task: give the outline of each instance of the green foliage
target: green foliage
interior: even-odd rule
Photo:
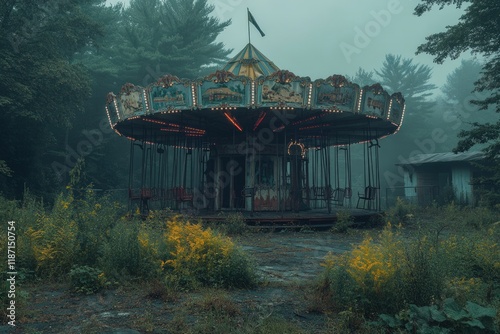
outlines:
[[[119,222],[109,230],[109,235],[108,239],[100,245],[102,251],[102,255],[99,259],[99,264],[108,276],[116,278],[123,277],[138,276],[141,271],[141,259],[140,248],[138,238],[138,224],[133,222]]]
[[[12,171],[9,167],[4,160],[0,160],[0,175],[3,174],[4,176],[8,176],[8,177],[12,176]]]
[[[336,215],[336,220],[335,224],[331,229],[330,231],[336,233],[346,233],[351,225],[354,223],[354,219],[349,210],[339,210]]]
[[[97,260],[101,256],[102,246],[107,239],[107,234],[118,219],[118,214],[122,209],[121,205],[108,199],[106,196],[97,196],[95,192],[91,189],[86,189],[76,192],[77,196],[68,209],[72,211],[71,214],[78,226],[78,239],[80,250],[79,257],[76,261],[81,264],[87,264],[93,266],[97,264]]]
[[[239,235],[243,234],[249,230],[244,217],[241,212],[221,214],[221,221],[213,222],[204,222],[203,225],[219,233],[232,236]]]
[[[108,276],[120,281],[132,277],[154,278],[159,276],[161,269],[161,255],[167,253],[166,247],[161,236],[161,230],[154,231],[144,223],[129,221],[119,221],[109,230],[108,237],[100,246],[101,251],[101,255],[98,262],[100,266]]]
[[[407,303],[413,303],[419,305],[426,305],[436,298],[439,298],[444,288],[446,270],[448,266],[444,266],[436,245],[433,240],[424,235],[417,238],[415,241],[407,243],[404,247],[404,251],[405,257],[402,269],[403,287],[403,295]]]
[[[262,320],[258,327],[257,327],[253,333],[258,334],[302,334],[306,332],[296,324],[288,320],[278,316],[271,316],[273,317],[268,317]]]
[[[10,215],[7,219],[16,221],[17,245],[17,265],[27,272],[36,271],[37,275],[44,277],[61,277],[69,272],[74,264],[94,266],[100,254],[99,250],[105,239],[107,231],[117,218],[119,208],[105,198],[99,198],[91,191],[85,191],[80,195],[80,199],[75,199],[72,190],[64,194],[60,194],[51,209],[46,209],[41,201],[27,191],[20,207],[15,202],[1,201],[0,205],[5,206],[5,213]]]
[[[415,216],[416,207],[399,197],[397,197],[395,205],[389,209],[387,214],[388,216],[388,220],[392,223],[396,224],[403,223],[401,224],[408,223]]]
[[[483,68],[482,77],[476,83],[476,90],[481,91],[490,91],[491,95],[486,99],[475,102],[484,108],[492,104],[497,106],[497,112],[500,112],[500,95],[497,93],[500,88],[499,72],[498,71],[500,43],[496,29],[498,23],[497,19],[500,14],[500,9],[497,5],[497,0],[472,1],[422,0],[420,4],[415,7],[415,14],[419,16],[432,9],[435,4],[442,8],[453,3],[459,8],[466,4],[465,14],[460,17],[457,24],[448,26],[445,32],[436,33],[431,35],[426,38],[426,42],[418,47],[417,53],[427,53],[435,56],[434,61],[441,64],[446,58],[455,59],[459,57],[463,52],[469,51],[473,53],[484,55],[487,60],[486,64]]]
[[[432,95],[431,91],[437,87],[433,84],[429,83],[431,76],[432,70],[430,66],[419,64],[414,64],[412,58],[404,58],[391,54],[387,54],[381,69],[374,72],[379,76],[381,85],[391,92],[402,92],[409,110],[411,110],[407,116],[414,117],[417,121],[425,114],[429,113],[434,103],[427,100]]]
[[[56,277],[69,272],[77,257],[79,251],[78,234],[78,226],[71,215],[70,203],[74,200],[71,195],[68,196],[60,195],[51,211],[47,213],[43,212],[39,214],[35,223],[32,227],[28,227],[25,234],[28,238],[28,243],[32,251],[37,264],[36,270],[39,275],[43,276]]]
[[[496,311],[494,308],[484,307],[472,302],[468,301],[463,309],[452,297],[444,300],[441,307],[437,305],[423,306],[419,307],[413,304],[409,304],[409,309],[405,310],[394,316],[385,314],[379,315],[379,321],[377,325],[393,329],[403,329],[409,332],[425,334],[429,333],[496,333],[494,322]]]
[[[92,294],[99,291],[104,287],[106,283],[106,279],[104,273],[99,269],[87,266],[73,266],[69,273],[70,283],[70,287],[73,292],[85,294]]]
[[[60,190],[60,181],[51,166],[54,158],[60,154],[66,157],[64,150],[65,130],[70,128],[76,114],[82,111],[85,101],[89,98],[91,78],[85,68],[73,62],[73,56],[86,45],[95,43],[97,37],[101,32],[100,25],[89,13],[88,8],[98,8],[102,1],[77,1],[65,2],[50,0],[36,5],[31,1],[18,2],[14,1],[2,2],[0,13],[0,22],[2,22],[2,33],[0,37],[0,71],[2,78],[0,85],[0,129],[3,139],[0,155],[12,172],[12,176],[3,185],[2,190],[10,196],[20,197],[26,182],[36,193],[53,194]]]

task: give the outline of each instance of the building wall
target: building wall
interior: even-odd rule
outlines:
[[[455,166],[451,169],[452,175],[452,184],[455,196],[458,202],[462,204],[472,204],[473,197],[472,194],[472,188],[471,184],[472,172],[470,166],[464,165]]]

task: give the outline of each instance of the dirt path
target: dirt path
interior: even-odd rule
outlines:
[[[334,234],[327,232],[281,232],[261,234],[247,235],[239,241],[243,248],[256,259],[258,266],[265,280],[273,282],[286,282],[310,279],[314,278],[322,270],[321,263],[324,257],[330,252],[337,254],[342,253],[351,249],[353,244],[359,243],[362,239],[362,233],[358,231],[352,235],[342,234]]]

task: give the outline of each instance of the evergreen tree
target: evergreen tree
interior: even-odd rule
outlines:
[[[443,99],[443,104],[441,109],[442,119],[449,124],[449,128],[458,134],[458,130],[469,130],[471,122],[489,122],[494,121],[494,117],[493,108],[488,108],[488,110],[479,110],[479,107],[472,102],[481,98],[487,96],[487,92],[474,92],[474,83],[478,81],[481,77],[482,65],[476,60],[462,60],[460,66],[447,76],[446,84],[442,87]]]
[[[85,13],[84,7],[100,7],[105,1],[62,1],[52,0],[43,2],[35,1],[5,1],[0,4],[0,74],[0,129],[3,141],[0,150],[2,165],[8,168],[12,177],[8,178],[0,176],[0,186],[3,193],[11,196],[20,195],[24,186],[28,186],[37,193],[45,194],[54,190],[55,176],[50,166],[54,159],[53,144],[64,139],[65,131],[70,127],[75,115],[83,110],[84,101],[90,96],[90,79],[87,71],[80,65],[73,63],[73,55],[84,46],[92,44],[102,31],[99,23]]]
[[[377,76],[376,80],[391,94],[395,92],[401,92],[405,100],[406,106],[406,111],[401,129],[397,134],[389,136],[381,141],[380,161],[381,179],[388,187],[403,186],[403,178],[396,168],[396,164],[408,160],[409,154],[424,153],[435,153],[421,150],[423,149],[416,142],[428,136],[429,120],[435,107],[435,102],[429,98],[436,86],[430,83],[431,75],[431,67],[415,63],[410,59],[399,56],[387,54],[380,70],[374,70]]]
[[[215,41],[218,35],[230,24],[230,20],[222,22],[210,15],[214,9],[213,5],[208,5],[206,0],[132,0],[128,7],[120,9],[120,20],[111,28],[102,48],[89,52],[90,57],[84,57],[83,62],[96,73],[108,73],[113,75],[120,86],[127,82],[144,86],[155,81],[163,75],[168,73],[180,77],[195,78],[206,73],[227,60],[227,56],[231,51],[224,48],[223,44]]]
[[[475,91],[485,93],[486,97],[472,101],[485,111],[489,106],[495,107],[498,114],[500,111],[500,2],[496,0],[421,0],[420,4],[415,7],[415,14],[419,16],[432,9],[435,4],[442,8],[448,5],[456,5],[459,9],[466,4],[465,12],[459,19],[459,23],[447,27],[446,31],[433,34],[427,37],[426,42],[418,47],[417,53],[427,53],[433,55],[435,63],[443,63],[447,58],[456,59],[465,51],[469,51],[473,54],[481,55],[485,60],[481,77],[475,82]],[[487,145],[484,150],[493,166],[490,170],[492,177],[486,181],[489,185],[490,194],[497,194],[491,198],[491,203],[500,203],[499,192],[500,194],[500,121],[497,116],[494,122],[485,123],[473,122],[471,130],[464,130],[459,135],[460,139],[455,151],[466,151],[477,145]]]
[[[414,121],[416,120],[420,121],[431,113],[435,104],[434,102],[429,100],[432,95],[432,91],[437,87],[429,82],[432,76],[432,70],[429,66],[420,64],[415,64],[412,59],[402,57],[391,54],[387,54],[381,70],[374,70],[378,77],[382,86],[391,93],[397,92],[401,92],[405,99],[407,112],[406,116]]]
[[[220,22],[211,15],[214,7],[207,4],[206,0],[132,0],[129,6],[125,8],[119,5],[107,8],[94,14],[104,25],[104,38],[95,45],[91,45],[79,54],[78,60],[88,68],[93,78],[92,95],[86,106],[87,112],[78,119],[79,129],[71,134],[69,140],[71,147],[76,147],[80,141],[87,140],[83,132],[100,130],[99,144],[92,147],[92,152],[85,156],[86,162],[85,166],[87,178],[98,188],[110,189],[126,187],[128,180],[129,141],[110,132],[103,131],[99,126],[99,121],[105,121],[104,103],[106,95],[109,91],[119,92],[122,85],[128,82],[138,85],[146,86],[154,82],[160,77],[168,73],[180,77],[195,78],[215,69],[212,67],[225,61],[230,51],[225,49],[222,43],[214,42],[219,33],[229,25],[230,21]]]
[[[360,67],[354,75],[350,80],[354,83],[358,84],[361,88],[362,87],[376,83],[376,79],[374,79],[374,75],[373,71],[369,71],[369,72],[365,70]]]

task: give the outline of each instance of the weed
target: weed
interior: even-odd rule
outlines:
[[[225,291],[215,289],[210,289],[205,291],[200,299],[193,302],[191,306],[195,308],[197,312],[204,314],[210,313],[218,317],[234,317],[238,316],[242,314],[240,307],[235,303]]]
[[[238,235],[242,235],[249,230],[248,226],[242,213],[240,212],[234,212],[236,213],[221,214],[221,220],[216,222],[205,222],[203,225],[210,228],[214,231],[224,235],[234,236]]]
[[[104,287],[106,283],[106,279],[104,273],[99,269],[87,266],[74,266],[71,270],[69,274],[70,282],[70,287],[73,292],[85,294],[92,294],[100,290]]]
[[[388,220],[399,224],[404,224],[409,222],[415,217],[416,207],[408,202],[397,196],[396,202],[394,206],[388,210]]]
[[[172,287],[157,279],[156,279],[151,282],[149,289],[149,291],[146,296],[146,297],[151,299],[160,300],[164,302],[173,302],[179,300],[179,291]]]
[[[349,210],[341,210],[337,212],[335,225],[330,229],[331,232],[336,233],[346,233],[351,225],[354,223],[354,219],[352,215],[350,214]]]

